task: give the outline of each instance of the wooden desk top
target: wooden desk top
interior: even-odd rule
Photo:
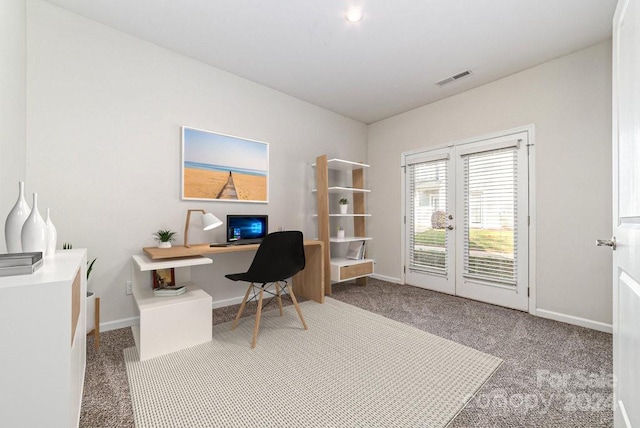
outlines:
[[[144,247],[143,252],[153,260],[189,257],[238,252],[257,250],[260,244],[235,245],[224,247],[210,247],[209,244],[196,244],[189,247],[179,246],[173,246],[170,248]],[[304,246],[322,246],[324,242],[317,240],[304,240]]]

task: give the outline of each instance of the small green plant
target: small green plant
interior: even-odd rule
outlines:
[[[64,243],[63,246],[63,250],[68,250],[72,249],[72,244],[70,243]]]
[[[339,200],[339,204],[342,205],[347,205],[349,203],[347,198],[342,198]]]
[[[156,241],[161,242],[172,242],[177,234],[177,232],[175,232],[168,230],[160,230],[154,233],[155,239]]]
[[[97,258],[94,258],[91,262],[87,262],[88,267],[87,268],[87,282],[89,279],[89,277],[91,273],[95,262],[96,262]]]

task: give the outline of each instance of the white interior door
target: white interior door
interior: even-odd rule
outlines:
[[[434,150],[407,154],[403,157],[405,169],[405,283],[412,285],[522,310],[528,310],[528,132],[523,131]]]
[[[613,229],[615,238],[610,241],[614,245],[613,268],[613,289],[614,397],[614,427],[640,427],[640,79],[640,6],[636,0],[620,0],[614,17],[613,60],[613,196]]]

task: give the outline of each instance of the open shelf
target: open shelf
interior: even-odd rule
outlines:
[[[327,165],[328,169],[335,170],[341,170],[348,171],[356,169],[368,168],[370,166],[367,164],[334,158],[327,160]],[[316,167],[316,163],[312,163],[312,167]]]
[[[331,258],[330,261],[331,265],[338,267],[351,266],[351,265],[360,264],[373,263],[373,259],[365,259],[357,260],[349,259],[341,257],[337,257],[335,258]]]
[[[335,243],[343,243],[361,241],[365,241],[373,239],[370,237],[361,237],[355,236],[351,237],[347,236],[343,238],[332,237],[330,238],[330,242]]]
[[[372,191],[368,189],[363,189],[351,187],[346,187],[334,186],[328,188],[328,193],[341,193],[345,192],[360,193],[369,193]],[[317,189],[313,189],[312,192],[317,192]]]
[[[371,214],[352,214],[346,213],[348,214],[329,214],[329,217],[371,217]],[[318,217],[318,214],[313,214],[313,217]]]
[[[152,260],[147,256],[142,254],[140,255],[134,255],[133,259],[138,266],[140,271],[149,271],[163,269],[192,266],[197,265],[212,264],[213,260],[204,256],[186,257],[177,259],[175,258],[163,260]]]
[[[354,243],[359,246],[362,241],[372,240],[366,234],[366,219],[372,215],[366,212],[365,195],[372,191],[365,188],[365,170],[369,165],[359,162],[354,162],[336,158],[328,159],[326,155],[317,156],[315,164],[316,187],[312,192],[316,194],[317,204],[317,210],[318,234],[319,239],[325,243],[324,249],[325,255],[325,292],[331,295],[331,283],[356,279],[356,285],[366,285],[366,277],[374,272],[374,264],[372,259],[354,260],[334,256],[343,256],[347,254],[347,246]],[[332,237],[331,232],[337,224],[343,226],[353,222],[353,229],[348,232],[353,235],[342,238]],[[343,198],[342,194],[346,194],[351,205],[346,213],[340,212],[335,205],[339,198]],[[330,207],[339,212],[330,213]]]

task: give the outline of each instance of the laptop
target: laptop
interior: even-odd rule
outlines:
[[[257,244],[261,243],[268,233],[268,215],[227,215],[227,245],[236,245]]]

